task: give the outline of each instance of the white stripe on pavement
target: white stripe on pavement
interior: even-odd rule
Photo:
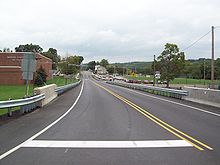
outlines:
[[[62,119],[74,108],[78,101],[82,93],[84,85],[84,81],[82,81],[82,84],[80,92],[74,103],[72,105],[65,113],[56,120],[46,127],[31,137],[22,143],[16,146],[8,151],[1,155],[0,156],[0,160],[4,158],[17,150],[26,143],[33,140],[33,139],[37,137],[46,131]]]
[[[59,141],[41,140],[31,140],[33,141],[29,141],[23,144],[21,147],[46,148],[154,148],[173,147],[192,147],[192,145],[184,140],[160,140],[140,141]]]
[[[128,88],[115,85],[113,86],[123,89],[127,89],[125,90],[131,91],[138,94],[149,97],[163,101],[167,102],[181,106],[182,106],[193,109],[197,111],[198,111],[210,114],[216,116],[220,117],[220,114],[208,111],[203,109],[188,105],[173,101],[158,97],[147,94],[140,92],[137,91],[133,89],[130,89]],[[106,83],[107,85],[112,86],[114,85],[110,85]]]

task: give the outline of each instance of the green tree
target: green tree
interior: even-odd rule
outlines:
[[[53,48],[49,48],[47,52],[43,52],[42,54],[47,57],[51,59],[52,59],[53,63],[52,65],[52,69],[56,70],[57,69],[57,65],[59,61],[60,63],[60,59],[61,57],[57,54],[57,50]]]
[[[31,43],[31,44],[20,45],[17,47],[15,47],[15,52],[33,52],[42,53],[43,49],[43,47],[42,49],[39,45],[35,45]]]
[[[90,70],[94,71],[96,63],[95,61],[90,61],[88,64],[88,69],[92,69]]]
[[[83,64],[82,63],[84,59],[83,56],[78,56],[79,58],[79,64]]]
[[[104,59],[102,59],[100,63],[101,66],[106,67],[108,64],[109,66],[109,64],[108,60]]]
[[[107,68],[106,68],[109,74],[114,74],[115,68],[113,67],[116,67],[112,65],[108,65]]]
[[[161,73],[161,80],[166,80],[167,82],[167,87],[169,87],[169,85],[170,81],[174,79],[177,75],[181,73],[184,68],[185,64],[185,57],[184,52],[180,52],[178,46],[175,44],[166,43],[164,51],[161,54],[157,59],[156,63],[158,64],[156,66],[158,71],[159,69]]]
[[[42,66],[36,71],[35,82],[34,80],[34,85],[39,86],[41,86],[45,84],[46,82],[47,75],[45,71]]]
[[[207,79],[211,79],[211,61],[205,60],[205,59],[197,65],[199,65],[200,74],[199,72],[198,75],[196,78],[199,79],[203,79],[204,77],[204,69],[205,71],[205,78]]]
[[[65,59],[69,62],[68,63],[77,65],[81,65],[81,64],[84,59],[82,56],[78,56],[74,55],[75,56],[70,56]]]
[[[60,62],[59,62],[58,66],[61,72],[61,73],[69,75],[67,74],[75,74],[79,72],[81,63],[82,63],[83,59],[83,57],[81,56],[70,56],[66,58],[65,58]]]
[[[217,58],[215,62],[215,75],[216,79],[220,80],[220,58]]]
[[[127,68],[116,65],[108,65],[107,68],[106,68],[109,74],[112,74],[116,73],[120,75],[126,74],[128,72],[127,69]]]
[[[3,52],[11,52],[13,51],[9,49],[11,48],[5,48],[4,47]]]

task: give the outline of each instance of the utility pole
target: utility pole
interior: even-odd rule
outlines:
[[[154,72],[153,70],[154,74],[153,72],[154,75],[153,86],[155,86],[155,54],[154,56],[154,64],[153,62],[154,68]]]
[[[214,89],[214,26],[211,27],[212,31],[212,52],[211,67],[211,88]]]
[[[205,78],[206,80],[205,73],[206,75],[205,68],[205,57],[204,59],[204,66],[203,70],[204,78],[204,86],[205,84]]]

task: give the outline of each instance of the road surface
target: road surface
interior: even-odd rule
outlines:
[[[93,164],[97,165],[101,164],[138,165],[154,164],[163,165],[216,165],[220,164],[220,115],[220,111],[216,108],[190,103],[183,101],[152,95],[108,84],[92,79],[89,73],[85,71],[81,85],[71,90],[59,97],[48,105],[34,112],[4,124],[0,126],[0,165],[36,165],[40,164],[51,165],[66,165]],[[207,113],[205,111],[213,112],[213,114]]]

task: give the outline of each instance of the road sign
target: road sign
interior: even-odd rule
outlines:
[[[134,77],[136,77],[136,73],[134,72],[133,72],[130,74]]]
[[[22,72],[22,78],[25,80],[33,80],[33,72]]]
[[[160,79],[160,75],[161,77],[160,72],[161,71],[156,71],[155,76],[156,79]]]
[[[29,53],[24,53],[22,61],[22,68],[21,70],[23,71],[22,76],[24,80],[33,80],[33,72],[37,71],[36,70],[36,56],[35,54],[30,52],[31,53],[27,52]]]

